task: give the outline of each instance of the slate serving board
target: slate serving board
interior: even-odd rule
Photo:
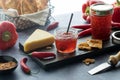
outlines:
[[[115,51],[120,49],[120,45],[113,44],[112,41],[111,36],[109,41],[107,41],[103,42],[103,48],[101,49],[97,49],[89,51],[81,50],[80,51],[77,47],[76,50],[73,54],[67,55],[62,55],[57,52],[55,46],[55,44],[53,44],[51,49],[49,50],[48,50],[45,48],[38,49],[35,51],[50,51],[55,53],[56,54],[56,58],[55,59],[47,60],[42,60],[31,57],[33,60],[40,64],[40,65],[44,70],[48,70],[53,69],[59,67],[61,66],[59,65],[66,65],[78,62],[81,62],[79,61],[85,59],[83,58],[88,58],[98,56],[106,53],[111,51]],[[26,39],[31,35],[34,30],[39,28],[40,29],[46,30],[45,29],[47,28],[45,27],[35,26],[35,27],[25,30],[19,33],[20,37],[19,42],[19,47],[24,53],[23,46],[23,45]],[[79,39],[78,38],[77,45],[81,42],[85,42],[87,39],[91,39],[91,36],[87,36]],[[73,25],[77,23],[75,22],[79,22],[76,24],[81,24],[85,22],[81,19],[79,20],[76,18],[74,18],[72,23]],[[62,23],[63,21],[64,20],[64,23],[62,24],[66,25],[64,24],[68,22],[65,22],[66,21],[68,20],[70,15],[68,14],[69,15],[65,15],[66,19],[67,20],[63,19],[61,19],[60,16],[57,18],[61,20],[57,20]],[[50,32],[50,33],[54,34],[54,29],[48,32]],[[75,17],[82,16],[77,14],[75,15],[73,16]],[[62,28],[61,25],[64,26],[61,24],[57,27],[61,28],[60,27]],[[63,16],[62,16],[63,18],[65,17]]]
[[[45,51],[54,52],[56,54],[56,58],[54,59],[46,60],[42,60],[35,58],[31,57],[32,59],[39,63],[42,68],[46,70],[48,70],[55,67],[59,67],[59,65],[66,65],[68,64],[77,62],[85,58],[93,57],[107,53],[108,51],[112,51],[120,49],[120,45],[113,44],[111,38],[110,40],[103,43],[103,49],[97,49],[89,51],[81,50],[79,50],[76,46],[76,51],[73,53],[69,55],[63,55],[57,52],[55,46],[55,44],[54,44],[50,47],[53,47],[49,50],[47,50],[45,46],[45,48],[38,49],[34,51]],[[85,37],[80,39],[79,38],[77,44],[79,44],[81,42],[87,41],[86,40],[91,38],[90,35],[89,37]],[[23,46],[23,42],[25,41],[23,41],[19,43],[19,47],[24,53]]]

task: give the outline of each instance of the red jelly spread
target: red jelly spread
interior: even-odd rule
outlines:
[[[111,22],[113,10],[113,6],[112,5],[104,4],[95,4],[91,6],[91,22],[92,34],[92,38],[97,39],[104,40],[108,40],[111,32]]]

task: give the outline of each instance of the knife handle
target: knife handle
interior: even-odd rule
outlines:
[[[110,62],[110,64],[115,66],[120,60],[120,51],[115,55],[111,55],[109,58],[108,62]]]

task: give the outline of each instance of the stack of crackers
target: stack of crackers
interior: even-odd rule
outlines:
[[[78,46],[79,49],[86,50],[92,50],[94,48],[102,49],[102,40],[94,39],[89,39],[85,42],[81,42]]]

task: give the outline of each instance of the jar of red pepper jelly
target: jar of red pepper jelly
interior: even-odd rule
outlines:
[[[92,34],[92,38],[94,39],[98,39],[103,40],[106,41],[104,40],[109,40],[110,35],[111,31],[111,23],[113,11],[113,6],[109,4],[93,4],[90,8],[90,14],[91,22]]]

